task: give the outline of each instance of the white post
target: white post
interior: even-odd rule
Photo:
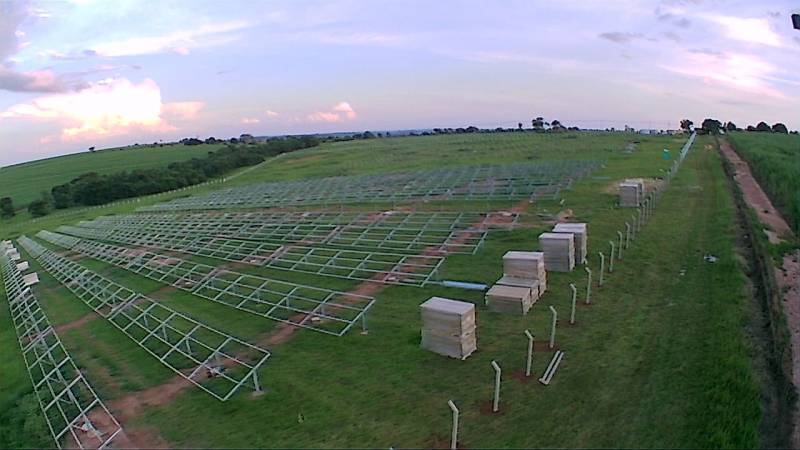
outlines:
[[[585,270],[587,273],[587,284],[586,293],[585,304],[590,304],[591,287],[592,277],[592,272],[590,268],[586,267],[585,266]]]
[[[631,240],[634,240],[636,236],[636,232],[638,228],[636,216],[635,215],[630,217],[632,217],[632,224],[633,224],[631,236]]]
[[[534,339],[533,335],[528,331],[530,330],[525,330],[524,333],[527,336],[528,340],[527,358],[526,365],[526,369],[525,371],[526,377],[529,377],[531,373],[533,352],[534,346]]]
[[[501,373],[501,369],[499,365],[493,360],[491,364],[495,371],[495,383],[493,405],[493,412],[497,412],[499,409],[500,391]]]
[[[615,249],[615,245],[613,241],[609,241],[611,252],[610,251],[609,269],[609,273],[613,272],[614,259]]]
[[[603,283],[604,274],[605,266],[605,257],[603,253],[602,252],[598,252],[599,257],[601,262],[600,267],[600,273],[598,282],[598,286],[602,287]]]
[[[642,226],[643,213],[641,208],[638,208],[637,211],[638,214],[637,229],[638,232],[641,232]]]
[[[630,240],[631,236],[631,227],[629,223],[627,222],[625,222],[626,228],[626,235],[625,248],[628,249],[629,249]]]
[[[619,241],[618,246],[617,255],[620,262],[623,258],[623,235],[621,231],[617,231]]]
[[[554,346],[555,340],[555,336],[557,320],[557,312],[553,306],[550,306],[549,308],[552,314],[552,324],[550,336],[549,347],[551,350]]]
[[[577,290],[576,286],[572,283],[570,283],[570,287],[572,291],[571,305],[571,309],[570,324],[574,324],[575,322],[576,304],[577,294]]]
[[[448,404],[452,412],[453,422],[451,440],[451,450],[456,450],[457,446],[458,429],[459,421],[459,411],[458,409],[452,400],[448,400]]]

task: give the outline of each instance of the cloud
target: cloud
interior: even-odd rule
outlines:
[[[784,100],[786,96],[772,86],[771,81],[777,79],[772,76],[779,69],[756,56],[737,53],[728,53],[716,55],[700,51],[688,51],[681,60],[683,65],[663,67],[673,72],[701,79],[708,84],[716,84],[745,93],[754,94],[758,96]]]
[[[165,53],[174,53],[185,55],[189,53],[192,48],[199,47],[203,45],[229,41],[231,37],[225,35],[249,27],[250,23],[246,21],[230,21],[208,25],[203,25],[193,29],[174,32],[158,36],[138,37],[96,44],[89,50],[101,56],[111,57],[132,56]]]
[[[143,131],[160,133],[177,130],[166,119],[189,120],[195,117],[204,104],[200,102],[188,102],[162,103],[160,88],[152,79],[146,79],[137,84],[123,78],[113,78],[91,83],[83,90],[40,97],[28,103],[17,104],[0,113],[0,118],[5,119],[13,118],[37,121],[55,122],[62,126],[61,141],[81,141],[128,134],[137,131]]]
[[[781,47],[781,40],[779,35],[773,31],[767,19],[749,18],[744,18],[725,16],[712,16],[708,19],[722,26],[725,32],[725,36],[731,39],[749,43],[758,44],[777,47]]]
[[[277,112],[271,110],[267,110],[265,113],[266,116],[270,118],[274,118],[279,116],[280,114]]]
[[[312,122],[321,122],[340,123],[349,120],[355,119],[357,115],[355,111],[347,101],[341,101],[335,105],[330,111],[319,111],[312,113],[307,116],[307,119]]]
[[[338,103],[338,104],[334,106],[333,111],[340,113],[344,113],[348,119],[355,119],[356,113],[348,102],[343,101]]]
[[[600,34],[599,33],[599,37],[610,41],[616,43],[627,43],[637,39],[640,39],[644,37],[641,33],[612,32],[605,32]]]
[[[43,71],[21,72],[10,70],[0,65],[0,90],[4,90],[14,92],[40,92],[44,93],[53,92],[63,92],[68,89],[63,82],[55,75],[49,71]]]
[[[256,118],[245,117],[241,119],[241,123],[244,124],[256,124],[260,123],[260,119]]]
[[[661,34],[666,38],[675,42],[681,42],[682,40],[680,36],[676,33],[671,31],[668,31]]]
[[[188,101],[186,102],[174,102],[162,104],[161,111],[168,119],[191,120],[197,117],[201,109],[205,106],[205,102],[195,101]]]
[[[684,17],[679,17],[678,15],[670,13],[660,13],[657,8],[656,14],[659,21],[669,23],[675,26],[683,28],[687,28],[691,26],[691,21]]]

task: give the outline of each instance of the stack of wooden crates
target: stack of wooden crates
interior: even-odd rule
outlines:
[[[477,349],[475,307],[472,303],[437,297],[432,297],[421,305],[422,327],[422,333],[421,348],[443,355],[464,360]]]

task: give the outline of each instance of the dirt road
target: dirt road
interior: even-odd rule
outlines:
[[[761,222],[771,230],[765,230],[771,243],[780,243],[782,238],[792,238],[792,231],[787,222],[774,207],[765,192],[754,178],[748,164],[742,160],[726,140],[720,140],[720,149],[727,160],[733,165],[735,170],[734,179],[740,187],[746,202],[757,214]],[[781,267],[775,271],[775,279],[782,297],[782,304],[791,336],[792,352],[792,379],[795,387],[800,393],[800,251],[796,253],[784,256]],[[793,448],[800,448],[800,410],[795,414],[792,441]]]

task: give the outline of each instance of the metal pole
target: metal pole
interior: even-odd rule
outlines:
[[[576,304],[577,294],[577,290],[576,286],[572,283],[570,283],[570,287],[572,291],[571,305],[571,309],[570,324],[574,324],[575,322]]]
[[[618,248],[617,252],[619,253],[617,255],[620,262],[623,258],[623,235],[621,231],[617,231],[619,241]]]
[[[587,284],[586,293],[585,304],[590,304],[591,302],[590,298],[591,294],[591,292],[592,272],[590,268],[586,267],[585,266],[585,270],[587,273]]]
[[[555,340],[555,336],[557,320],[557,312],[553,306],[550,306],[549,308],[552,314],[552,324],[550,336],[549,347],[551,350],[554,346]]]
[[[598,287],[602,287],[604,279],[605,261],[605,256],[602,252],[598,252],[601,261],[600,268],[600,273],[598,283]]]
[[[611,248],[609,264],[609,273],[613,272],[614,259],[615,249],[615,245],[613,241],[609,241],[610,247]]]
[[[501,369],[499,365],[493,360],[491,364],[495,371],[495,383],[493,405],[493,412],[497,412],[499,409],[500,391],[501,373]]]
[[[533,352],[534,346],[534,336],[528,331],[530,330],[525,330],[524,333],[528,339],[528,344],[527,355],[526,368],[525,372],[527,377],[529,377],[531,373]]]
[[[452,412],[453,424],[452,428],[451,443],[451,450],[456,450],[457,446],[458,429],[459,421],[459,411],[458,409],[452,400],[448,400],[448,404]]]
[[[629,223],[627,222],[625,222],[626,228],[626,232],[625,249],[628,249],[629,247],[631,235],[631,227]]]
[[[642,224],[643,216],[642,209],[638,207],[637,212],[638,213],[637,230],[639,232],[641,232],[641,230],[643,223]]]

